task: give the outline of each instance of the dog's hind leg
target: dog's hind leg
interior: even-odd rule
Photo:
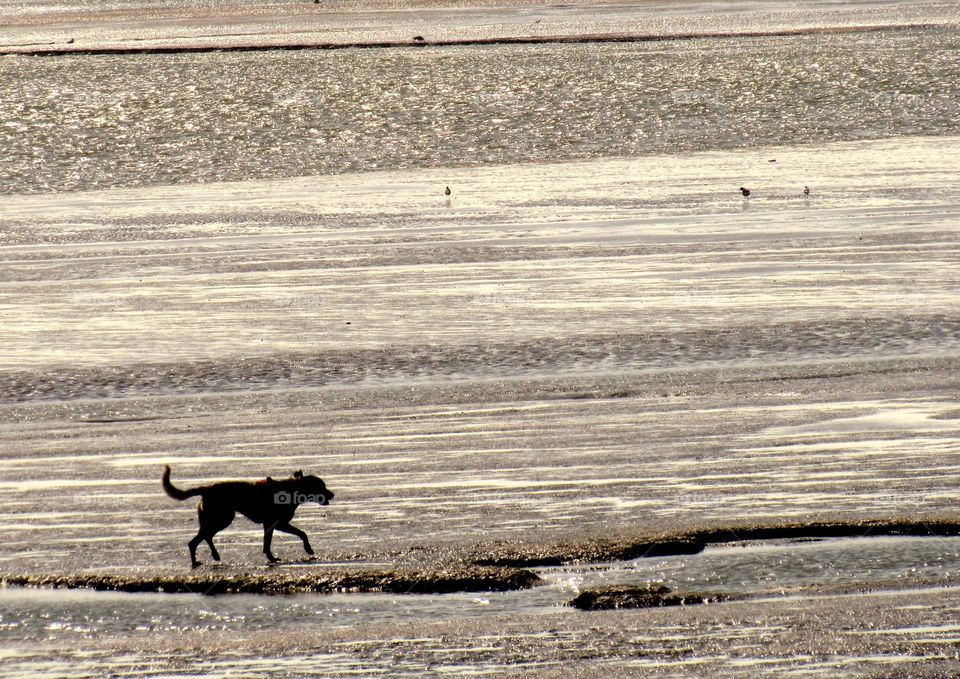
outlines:
[[[192,568],[196,568],[203,564],[196,558],[196,549],[203,540],[203,534],[202,529],[188,544],[191,560],[191,564]]]
[[[206,542],[210,549],[214,561],[220,561],[220,555],[213,542],[213,536],[231,524],[236,514],[232,510],[216,511],[210,509],[201,501],[198,505],[198,516],[200,528],[197,534],[189,543],[192,565],[193,569],[202,564],[196,559],[196,550],[201,542]]]
[[[218,562],[222,560],[213,542],[213,536],[209,536],[204,538],[209,547],[213,559]]]
[[[307,534],[300,529],[293,526],[288,523],[279,523],[274,527],[278,530],[298,537],[303,541],[304,549],[308,555],[313,555],[314,551],[310,544]]]
[[[270,563],[275,563],[279,561],[273,554],[271,550],[271,546],[274,529],[277,524],[268,524],[264,523],[263,552]]]

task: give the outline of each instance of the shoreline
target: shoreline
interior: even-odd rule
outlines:
[[[287,42],[264,44],[217,44],[207,43],[180,45],[72,47],[72,43],[58,43],[37,47],[32,44],[0,46],[0,57],[13,55],[43,57],[206,53],[223,52],[250,52],[363,49],[425,48],[530,45],[632,43],[789,37],[819,35],[859,34],[916,30],[950,30],[954,28],[950,23],[925,23],[914,23],[788,28],[771,30],[658,33],[611,33],[564,35],[532,35],[442,39],[398,40]]]
[[[577,563],[599,563],[637,559],[698,554],[709,546],[751,541],[815,539],[870,537],[946,537],[960,535],[960,520],[917,520],[892,518],[843,521],[820,521],[759,525],[737,525],[698,529],[665,536],[630,539],[564,542],[527,549],[505,548],[499,551],[480,544],[474,547],[478,553],[485,552],[492,555],[487,558],[478,558],[473,563],[479,566],[508,568],[527,568],[561,566]]]

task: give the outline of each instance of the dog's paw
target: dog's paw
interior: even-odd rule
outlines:
[[[191,564],[191,568],[194,569],[195,569],[201,566],[202,564],[202,562],[196,561]]]

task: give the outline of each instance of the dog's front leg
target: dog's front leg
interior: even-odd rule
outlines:
[[[279,561],[272,553],[271,548],[272,538],[274,530],[275,524],[269,524],[271,525],[264,524],[263,552],[266,556],[270,563],[275,563]]]
[[[278,523],[275,528],[280,531],[288,533],[298,537],[302,540],[305,551],[309,555],[313,555],[314,551],[309,541],[307,534],[298,528],[293,526],[288,523]]]

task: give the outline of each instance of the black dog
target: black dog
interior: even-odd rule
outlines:
[[[271,563],[279,561],[271,552],[272,535],[275,529],[301,538],[308,555],[315,554],[305,532],[289,524],[299,505],[308,502],[315,502],[326,506],[334,496],[320,478],[296,471],[290,479],[275,480],[268,478],[260,482],[225,481],[186,490],[175,488],[170,481],[171,468],[166,466],[162,479],[163,490],[173,499],[182,500],[198,495],[202,498],[198,504],[199,532],[188,544],[193,568],[201,565],[196,556],[196,548],[205,540],[209,546],[214,560],[219,561],[220,557],[212,538],[220,531],[230,525],[238,512],[254,522],[264,525],[263,552]]]

